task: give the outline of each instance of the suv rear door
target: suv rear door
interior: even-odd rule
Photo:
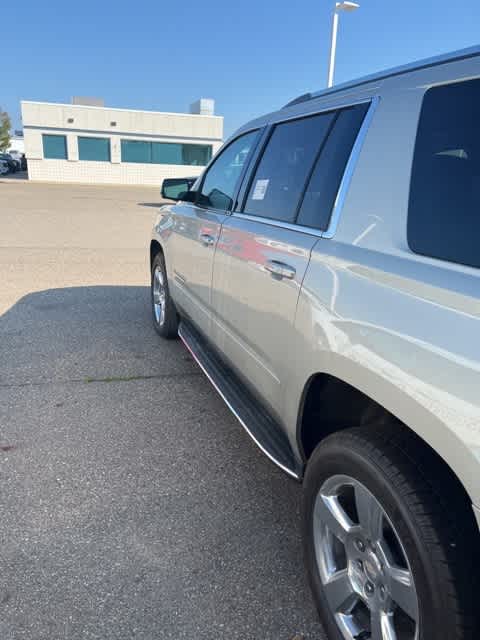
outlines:
[[[212,286],[212,306],[213,312],[212,339],[231,365],[277,418],[281,419],[283,391],[288,371],[287,352],[295,317],[297,301],[312,249],[328,223],[339,184],[355,138],[368,106],[364,104],[339,111],[332,111],[278,123],[271,127],[270,134],[250,177],[242,187],[244,205],[239,201],[240,209],[224,220],[215,256]]]

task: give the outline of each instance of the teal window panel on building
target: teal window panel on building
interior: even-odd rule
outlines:
[[[159,164],[182,165],[206,166],[212,157],[212,145],[177,143],[153,142],[130,140],[121,140],[121,154],[122,162],[152,163]]]
[[[211,145],[204,145],[177,143],[165,143],[152,143],[152,162],[161,164],[190,165],[203,166],[207,165],[211,158],[212,150]]]
[[[45,159],[67,159],[67,153],[66,136],[62,135],[58,135],[42,134],[43,150],[43,155]]]
[[[78,137],[78,146],[79,160],[94,161],[104,161],[109,162],[111,158],[110,155],[110,138],[82,137]]]
[[[182,144],[182,164],[189,165],[206,166],[210,161],[212,157],[212,145],[186,144]]]
[[[152,163],[165,164],[182,165],[182,145],[174,143],[160,143],[154,142],[152,145]]]
[[[150,142],[131,140],[121,140],[121,158],[122,162],[145,163],[152,163],[152,146]]]

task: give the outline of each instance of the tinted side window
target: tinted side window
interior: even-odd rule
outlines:
[[[407,232],[409,247],[418,253],[480,268],[480,186],[480,128],[478,122],[478,114],[480,106],[480,79],[432,88],[427,91],[424,98],[419,123],[412,167]]]
[[[327,113],[315,116],[287,122],[276,125],[257,168],[244,209],[245,213],[288,222],[294,222],[299,202],[317,154],[328,132],[335,113]]]
[[[245,162],[258,135],[258,131],[253,131],[238,138],[229,145],[216,159],[206,174],[198,200],[199,205],[217,209],[228,210],[232,208],[234,194]]]
[[[327,229],[334,204],[343,174],[354,143],[368,108],[369,104],[360,104],[341,111],[338,116],[317,161],[303,199],[297,220],[298,224],[323,230]]]

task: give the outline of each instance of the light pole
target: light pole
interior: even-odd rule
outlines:
[[[345,1],[343,2],[336,2],[335,9],[333,14],[332,31],[330,55],[329,67],[328,72],[327,87],[333,87],[334,70],[335,64],[336,47],[339,13],[341,11],[345,11],[350,12],[358,9],[360,5],[355,2]]]

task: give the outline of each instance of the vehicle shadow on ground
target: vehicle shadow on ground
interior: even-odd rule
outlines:
[[[163,369],[167,372],[177,370],[178,366],[172,352],[175,343],[161,343],[152,329],[149,307],[149,288],[138,286],[94,286],[52,289],[29,294],[20,299],[14,306],[0,317],[0,329],[2,358],[0,370],[0,382],[12,375],[18,380],[62,380],[96,378],[109,374],[116,377],[128,373],[141,375]],[[159,349],[165,357],[159,361],[158,356]]]
[[[26,171],[17,171],[19,172],[11,173],[0,176],[0,183],[4,182],[7,183],[13,181],[24,180],[28,180],[28,172]]]
[[[141,202],[137,203],[139,207],[140,206],[152,208],[158,208],[162,207],[166,205],[170,205],[175,204],[175,201],[166,199],[163,199],[157,202]]]
[[[6,640],[95,637],[117,640],[123,638],[228,638],[232,640],[289,640],[298,633],[311,640],[323,638],[309,594],[302,565],[299,525],[300,487],[267,461],[240,427],[179,341],[162,341],[152,329],[147,286],[94,286],[46,290],[26,295],[0,317],[0,452],[3,456],[0,533],[4,561],[0,581],[0,636]]]

